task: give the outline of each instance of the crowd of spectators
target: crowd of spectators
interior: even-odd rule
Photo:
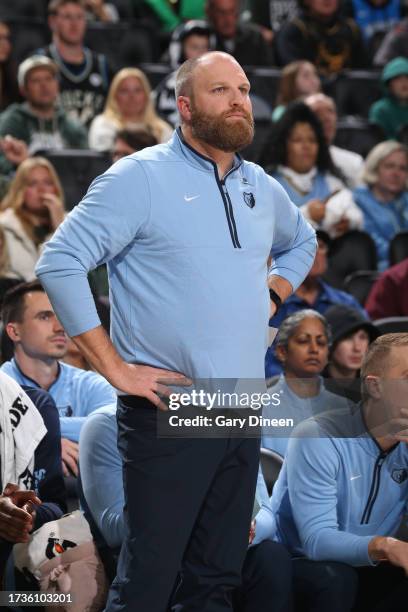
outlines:
[[[271,610],[388,610],[390,592],[407,595],[407,581],[400,572],[382,572],[383,565],[408,571],[406,544],[398,538],[390,544],[408,507],[407,437],[393,430],[393,443],[376,429],[375,409],[385,411],[381,425],[400,407],[402,391],[386,393],[377,380],[387,371],[391,379],[406,378],[402,366],[408,359],[408,282],[408,2],[403,0],[151,0],[16,0],[6,9],[0,8],[0,276],[1,325],[0,426],[0,578],[24,588],[41,588],[27,571],[11,578],[7,566],[13,545],[29,545],[32,533],[62,516],[69,502],[82,507],[109,581],[113,579],[123,533],[123,489],[117,439],[115,390],[88,366],[66,334],[34,272],[42,248],[68,214],[64,194],[67,188],[63,164],[57,171],[52,156],[71,152],[66,164],[80,160],[86,176],[93,181],[91,159],[109,164],[138,150],[169,140],[178,122],[174,88],[176,70],[186,60],[216,49],[233,55],[249,71],[255,120],[255,145],[242,152],[276,179],[316,230],[318,247],[310,274],[269,323],[279,331],[265,358],[265,374],[270,393],[281,397],[280,406],[264,409],[265,418],[293,417],[299,436],[291,436],[292,429],[283,429],[278,436],[267,427],[262,433],[262,446],[285,459],[272,497],[260,472],[242,589],[236,596],[234,610],[263,612],[259,601],[275,601]],[[371,243],[375,263],[367,271],[356,260],[352,272],[371,280],[362,293],[345,274],[338,284],[330,273],[337,248],[363,238]],[[106,268],[102,265],[90,274],[90,284],[101,308],[110,313]],[[364,96],[366,109],[349,116],[344,91],[356,108]],[[366,594],[376,575],[383,585],[376,600]],[[20,42],[19,31],[27,32],[27,23],[42,35]],[[389,464],[390,482],[380,483],[381,461]],[[381,319],[393,321],[392,336],[382,334]],[[382,501],[371,519],[374,487]],[[392,246],[397,239],[403,252],[396,260]],[[30,426],[38,434],[23,448]],[[361,500],[368,500],[361,519],[357,516]],[[353,495],[346,482],[359,479]],[[12,459],[8,449],[12,438],[17,449]],[[14,410],[19,428],[7,415]]]

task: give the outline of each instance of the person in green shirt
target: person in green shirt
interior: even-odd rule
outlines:
[[[58,67],[51,59],[41,56],[32,56],[21,63],[18,70],[18,83],[21,93],[25,98],[25,102],[10,105],[0,116],[0,174],[5,175],[12,173],[21,162],[40,151],[51,149],[76,148],[87,148],[87,134],[85,128],[68,117],[57,105],[59,91],[58,76]]]
[[[408,59],[404,57],[397,57],[390,61],[384,68],[381,78],[386,94],[372,105],[369,112],[369,121],[378,125],[383,129],[387,139],[398,139],[400,129],[408,124]]]
[[[205,15],[204,5],[206,0],[181,0],[178,2],[173,2],[170,0],[132,0],[134,10],[137,12],[142,8],[141,5],[146,5],[158,19],[162,26],[162,30],[166,32],[171,32],[180,24],[191,19],[204,19]]]

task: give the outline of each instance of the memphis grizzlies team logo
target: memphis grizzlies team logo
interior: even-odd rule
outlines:
[[[250,209],[254,208],[255,204],[255,198],[252,192],[243,192],[243,197],[245,202]]]
[[[402,484],[408,477],[408,470],[406,469],[394,469],[391,475],[393,480],[398,484]]]

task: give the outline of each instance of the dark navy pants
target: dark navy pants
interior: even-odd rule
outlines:
[[[132,397],[118,401],[118,446],[122,456],[125,499],[124,511],[126,534],[119,558],[117,575],[112,584],[105,612],[222,612],[232,610],[233,591],[239,586],[241,573],[247,547],[259,461],[259,438],[157,438],[156,409],[147,399]]]
[[[264,540],[259,544],[249,549],[246,555],[242,575],[242,585],[237,591],[234,598],[234,612],[293,612],[292,560],[289,552],[279,543],[269,540]]]

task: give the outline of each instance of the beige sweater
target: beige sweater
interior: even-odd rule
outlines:
[[[0,213],[0,223],[4,230],[10,263],[10,268],[7,276],[13,277],[27,281],[35,279],[34,269],[41,252],[41,244],[39,248],[26,233],[19,219],[16,215],[13,209],[7,209]]]

